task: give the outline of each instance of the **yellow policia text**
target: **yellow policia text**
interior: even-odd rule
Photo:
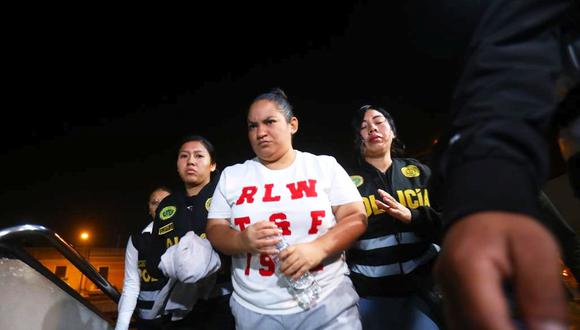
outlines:
[[[145,268],[145,265],[146,261],[144,260],[139,260],[138,262],[138,266],[141,279],[146,283],[159,281],[155,278],[151,276],[150,276]]]
[[[168,248],[173,245],[175,245],[179,243],[179,237],[177,236],[172,237],[174,238],[166,238],[166,248]],[[202,233],[199,237],[203,239],[206,239],[206,233]]]
[[[173,245],[175,245],[179,243],[179,237],[177,236],[172,237],[174,238],[167,238],[166,241],[166,248],[168,248]]]
[[[398,200],[402,205],[411,209],[414,209],[420,206],[430,206],[428,191],[427,189],[416,188],[416,189],[397,190],[396,193]],[[376,203],[376,198],[374,195],[370,195],[362,198],[366,209],[367,216],[373,215],[377,215],[386,212],[379,208]]]

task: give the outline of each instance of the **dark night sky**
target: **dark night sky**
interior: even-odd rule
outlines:
[[[2,167],[0,195],[0,222],[2,226],[27,223],[43,224],[74,242],[79,229],[88,228],[95,232],[94,245],[124,246],[130,231],[145,225],[145,202],[151,187],[158,183],[176,186],[175,145],[181,135],[195,133],[208,137],[217,147],[219,168],[247,159],[251,154],[245,131],[245,112],[253,97],[277,85],[286,91],[300,121],[300,129],[295,141],[295,148],[316,153],[331,154],[346,165],[351,161],[352,135],[349,124],[351,111],[367,103],[383,105],[392,111],[402,138],[411,155],[426,151],[447,122],[448,103],[458,71],[459,56],[455,49],[465,38],[453,28],[454,22],[439,22],[425,10],[420,18],[410,19],[402,6],[373,1],[350,1],[315,5],[297,2],[280,4],[215,3],[182,8],[155,7],[143,8],[79,8],[71,14],[51,7],[51,13],[27,14],[13,26],[5,46],[8,87],[5,91],[0,160]],[[423,39],[416,37],[428,29],[439,33],[440,39]]]

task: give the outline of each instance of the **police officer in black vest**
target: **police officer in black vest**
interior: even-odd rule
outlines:
[[[349,171],[352,179],[362,196],[368,216],[368,228],[348,251],[347,259],[351,273],[351,278],[360,297],[359,308],[363,329],[438,329],[442,318],[439,302],[431,299],[432,284],[431,269],[439,250],[437,245],[441,228],[440,214],[432,205],[427,185],[431,173],[430,168],[413,158],[401,158],[404,147],[399,137],[391,114],[381,107],[366,105],[357,110],[352,122],[355,133],[355,143],[358,154],[359,166]]]
[[[129,328],[131,317],[136,307],[138,313],[137,328],[141,330],[150,330],[161,329],[161,319],[152,310],[154,302],[159,292],[167,282],[163,277],[159,278],[155,278],[149,274],[146,268],[147,259],[150,255],[151,251],[151,233],[156,210],[161,201],[172,192],[166,187],[158,187],[150,194],[148,203],[149,223],[142,231],[131,235],[126,249],[125,266],[125,273],[123,291],[118,307],[118,317],[115,330],[125,330]]]
[[[179,241],[187,232],[192,231],[201,238],[205,239],[205,230],[208,212],[214,190],[217,183],[216,172],[215,150],[212,144],[202,136],[187,136],[182,141],[179,148],[177,162],[177,171],[184,184],[184,189],[177,191],[163,200],[158,208],[153,227],[152,238],[152,248],[154,252],[147,264],[148,269],[154,277],[164,277],[157,266],[163,253],[171,246],[179,243]],[[198,299],[193,308],[184,318],[176,320],[170,315],[164,315],[164,328],[169,329],[234,329],[234,320],[229,307],[229,300],[232,291],[230,276],[230,258],[220,255],[222,265],[217,275],[217,281],[208,299]]]

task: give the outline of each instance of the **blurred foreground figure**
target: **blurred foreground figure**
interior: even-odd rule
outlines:
[[[572,7],[570,1],[523,0],[480,1],[471,6],[473,28],[463,70],[454,94],[453,105],[453,121],[449,133],[442,138],[434,159],[433,196],[443,196],[443,220],[447,230],[435,272],[444,294],[448,324],[452,329],[514,329],[520,325],[528,329],[565,329],[567,324],[567,308],[560,276],[559,251],[554,238],[539,221],[538,194],[549,173],[549,157],[545,131],[553,117],[558,103],[556,88],[563,69],[562,62],[564,55],[561,36],[563,17]],[[457,13],[442,12],[442,19],[457,17]],[[447,10],[457,8],[444,1],[437,1]],[[513,299],[518,313],[514,316],[509,310]]]

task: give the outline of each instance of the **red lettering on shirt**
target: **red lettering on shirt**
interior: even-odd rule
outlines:
[[[282,229],[282,235],[291,235],[291,232],[289,228],[290,226],[290,222],[286,220],[287,218],[285,214],[283,213],[274,213],[269,217],[269,221],[274,222],[278,227],[278,228]]]
[[[271,276],[274,274],[275,268],[275,264],[271,257],[269,255],[265,254],[261,253],[263,254],[260,254],[260,264],[267,268],[260,268],[259,270],[259,274],[263,276]]]
[[[307,181],[299,181],[295,183],[287,184],[287,187],[290,191],[292,200],[303,198],[305,192],[306,197],[317,197],[316,188],[316,180],[311,179]]]
[[[254,202],[254,198],[252,197],[256,194],[257,190],[257,186],[247,186],[249,187],[244,187],[241,194],[239,198],[236,202],[236,206],[244,203],[244,200],[247,200],[247,203],[251,203],[250,204]]]
[[[310,212],[311,216],[311,226],[308,232],[308,234],[317,234],[318,232],[318,227],[322,224],[322,220],[320,218],[324,217],[325,215],[325,211],[323,210],[319,210],[317,211],[312,211]]]
[[[234,221],[235,225],[239,226],[240,230],[241,231],[245,230],[245,226],[251,222],[249,217],[241,217],[239,218],[235,218]]]
[[[251,263],[252,255],[251,253],[247,253],[246,263],[246,267],[244,273],[247,276],[249,276],[250,272]]]
[[[265,194],[262,200],[264,202],[268,202],[279,201],[281,197],[279,196],[272,196],[272,189],[274,185],[275,184],[265,184],[264,186],[265,190]]]

